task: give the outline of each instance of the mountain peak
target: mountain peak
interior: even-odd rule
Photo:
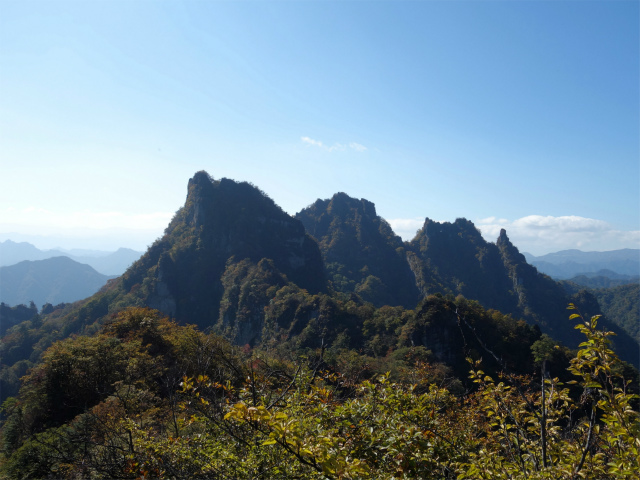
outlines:
[[[357,199],[350,196],[343,192],[338,192],[329,200],[328,209],[332,214],[341,216],[348,215],[351,210],[353,210],[370,217],[376,217],[377,215],[375,205],[373,202],[365,199]]]
[[[306,229],[318,242],[325,261],[325,271],[334,289],[343,293],[357,293],[364,299],[379,306],[386,304],[413,306],[419,298],[419,293],[414,283],[413,275],[406,261],[402,240],[393,231],[387,222],[376,214],[375,204],[367,200],[353,198],[342,192],[338,192],[330,200],[319,200],[296,215]]]
[[[274,269],[285,278],[314,293],[324,288],[322,261],[318,247],[306,233],[301,222],[288,215],[258,188],[246,182],[238,182],[224,178],[215,181],[207,172],[199,171],[189,181],[185,205],[175,215],[164,235],[124,277],[125,291],[146,280],[150,286],[143,301],[182,321],[208,326],[216,323],[221,308],[220,303],[228,288],[220,280],[227,272],[236,271],[239,264],[256,265],[264,259],[271,261]],[[254,267],[243,267],[249,271]]]
[[[498,236],[497,243],[498,245],[505,244],[511,244],[511,243],[504,228],[503,227],[500,231],[499,238]]]
[[[524,255],[520,253],[518,249],[510,240],[507,235],[506,230],[502,228],[496,243],[506,261],[512,263],[523,264],[528,266],[527,261]]]

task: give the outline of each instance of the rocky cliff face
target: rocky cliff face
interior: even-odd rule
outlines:
[[[413,240],[407,244],[407,249],[412,255],[411,267],[416,277],[423,280],[421,287],[423,295],[440,292],[463,296],[477,300],[486,308],[492,308],[514,313],[517,304],[510,292],[510,284],[504,273],[504,267],[498,247],[494,244],[485,241],[472,222],[465,219],[457,219],[454,223],[444,222],[435,222],[427,218],[422,228]]]
[[[423,295],[438,293],[461,295],[468,299],[477,300],[485,309],[494,309],[525,320],[571,348],[576,348],[580,340],[574,328],[575,323],[568,321],[566,307],[570,301],[584,306],[583,314],[587,317],[601,313],[583,293],[573,296],[567,295],[562,286],[527,263],[526,259],[510,241],[505,230],[501,231],[495,244],[486,242],[471,221],[459,218],[453,223],[438,223],[427,218],[423,227],[412,241],[406,244],[407,258]],[[623,358],[636,364],[638,355],[638,344],[613,323],[603,318],[600,322],[604,328],[616,332],[617,336],[615,341],[619,346],[618,350]]]
[[[268,269],[279,285],[290,281],[311,292],[323,290],[325,283],[321,256],[317,245],[306,233],[302,224],[277,207],[274,202],[254,186],[226,179],[214,180],[205,172],[197,172],[189,182],[185,206],[178,211],[161,238],[149,250],[122,278],[125,291],[137,290],[144,303],[174,317],[181,322],[197,324],[203,328],[219,324],[235,329],[239,342],[249,343],[259,337],[259,321],[254,318],[264,306],[255,303],[239,305],[242,300],[249,301],[248,297],[233,296],[233,282],[228,278],[243,278],[264,260],[268,261]],[[233,314],[243,308],[257,311],[254,316]],[[236,271],[235,266],[241,263],[245,266]],[[262,283],[269,283],[269,279],[261,278]],[[236,320],[246,324],[235,325]],[[262,304],[269,300],[261,297]]]
[[[358,293],[361,297],[377,306],[388,305],[401,305],[412,309],[420,298],[414,276],[405,257],[405,249],[402,241],[392,230],[388,223],[376,214],[375,204],[364,199],[354,199],[343,193],[337,193],[329,200],[319,200],[296,215],[306,228],[307,232],[317,240],[323,256],[327,277],[331,280],[333,288],[344,293]]]

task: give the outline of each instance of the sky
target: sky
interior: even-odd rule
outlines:
[[[319,199],[341,192],[375,202],[377,211],[405,239],[411,239],[427,217],[436,221],[472,220],[488,241],[495,241],[502,227],[519,250],[538,255],[570,248],[593,251],[640,247],[640,14],[638,1],[304,1],[14,1],[0,0],[0,240],[30,241],[40,248],[145,249],[159,236],[185,200],[188,180],[198,171],[255,184],[292,215]]]

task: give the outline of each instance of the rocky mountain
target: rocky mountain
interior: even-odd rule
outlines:
[[[215,327],[225,331],[239,343],[253,343],[261,332],[262,312],[269,299],[258,294],[257,284],[285,286],[289,281],[313,294],[325,288],[322,260],[317,244],[306,234],[302,224],[287,214],[257,188],[247,183],[238,183],[228,179],[214,180],[205,172],[197,172],[189,182],[185,205],[175,215],[164,233],[132,267],[93,301],[76,314],[76,320],[81,323],[92,321],[112,310],[129,305],[145,305],[157,309],[183,323],[196,324],[202,328]]]
[[[525,253],[527,261],[538,268],[538,270],[557,279],[568,279],[579,275],[590,274],[604,270],[604,276],[608,276],[607,271],[623,275],[636,276],[640,275],[640,249],[625,249],[603,252],[583,252],[579,250],[571,249],[540,256],[536,256]]]
[[[103,275],[120,275],[135,261],[144,253],[126,248],[121,248],[114,252],[103,251],[73,250],[68,251],[56,249],[48,250],[41,250],[27,242],[14,242],[9,240],[0,243],[0,266],[10,266],[26,260],[34,261],[63,256],[70,258],[79,263],[85,264],[90,266]]]
[[[499,309],[508,313],[514,313],[517,309],[517,299],[510,293],[513,289],[513,283],[505,269],[503,256],[498,244],[487,243],[471,221],[461,218],[452,223],[447,222],[439,223],[426,218],[422,228],[407,245],[408,254],[407,258],[423,296],[432,293],[440,292],[463,296],[477,300],[487,308]],[[508,241],[503,230],[500,239],[503,243]]]
[[[573,348],[578,347],[573,325],[566,321],[565,308],[571,299],[560,285],[527,263],[525,258],[510,241],[504,228],[495,244],[486,242],[471,221],[459,218],[454,222],[439,223],[426,219],[423,227],[407,246],[408,260],[423,294],[441,292],[476,300],[485,308],[498,310],[539,326],[542,331]],[[584,311],[585,315],[599,314],[596,302],[587,302],[590,308]]]
[[[310,235],[316,239],[322,253],[327,277],[336,291],[347,293],[353,292],[377,306],[388,305],[401,305],[407,308],[413,308],[421,298],[414,276],[406,260],[405,246],[386,221],[377,215],[374,204],[364,199],[354,199],[343,193],[338,193],[328,200],[319,200],[296,215]]]
[[[330,199],[319,200],[296,215],[319,244],[325,264],[325,271],[332,287],[342,293],[355,294],[377,306],[394,305],[415,308],[416,300],[437,292],[477,300],[484,308],[497,310],[536,325],[544,332],[571,347],[577,347],[577,338],[572,324],[566,321],[566,305],[573,300],[562,286],[527,263],[526,259],[510,241],[504,229],[495,243],[487,242],[471,221],[461,218],[452,223],[446,222],[440,223],[427,219],[412,241],[403,243],[393,232],[385,220],[377,216],[374,204],[364,199],[355,199],[339,192]],[[589,292],[582,292],[580,297],[585,309],[585,315],[601,314],[597,302]],[[638,347],[614,324],[607,323],[608,328],[615,329],[620,335],[621,348],[636,352]]]
[[[97,292],[113,276],[107,276],[99,273],[89,266],[75,261],[67,257],[55,257],[44,260],[30,261],[23,261],[15,265],[0,267],[0,301],[9,305],[28,304],[31,300],[39,307],[47,303],[56,304],[67,302],[72,302],[89,297]]]
[[[193,324],[222,334],[237,344],[250,346],[288,341],[306,349],[339,344],[349,348],[366,348],[380,356],[407,342],[433,349],[432,335],[410,336],[407,329],[416,308],[424,309],[423,299],[443,295],[452,306],[454,300],[475,300],[491,315],[498,310],[512,321],[521,319],[574,349],[580,338],[567,318],[567,303],[574,301],[586,316],[602,313],[594,296],[586,291],[567,293],[562,286],[530,265],[502,230],[496,243],[486,242],[472,223],[464,219],[441,223],[428,219],[412,241],[403,243],[377,214],[373,203],[340,193],[327,200],[319,200],[292,218],[255,186],[226,179],[214,180],[205,172],[197,172],[189,182],[185,205],[178,211],[163,234],[120,278],[111,281],[96,295],[65,310],[43,324],[50,336],[97,331],[96,324],[129,306],[149,306],[183,324]],[[638,344],[625,331],[603,318],[601,326],[616,332],[616,348],[624,359],[638,364]],[[453,338],[449,327],[459,328],[455,310],[447,319],[448,331],[439,333],[437,350],[446,358],[445,338]]]

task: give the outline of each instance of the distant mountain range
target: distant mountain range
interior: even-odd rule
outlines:
[[[32,261],[39,260],[62,256],[70,258],[76,262],[89,265],[98,272],[104,275],[120,275],[134,262],[143,254],[141,252],[126,248],[121,248],[114,252],[76,249],[74,250],[40,250],[30,243],[24,242],[14,242],[9,240],[0,243],[0,267],[13,265],[26,260]]]
[[[116,276],[109,276],[99,273],[89,265],[79,263],[68,257],[61,256],[41,260],[31,261],[25,260],[14,265],[0,267],[0,301],[8,305],[28,304],[32,300],[38,308],[47,303],[54,304],[72,302],[86,298],[96,293],[107,281]]]
[[[535,266],[540,271],[556,279],[569,279],[580,275],[591,276],[604,276],[612,279],[621,280],[620,275],[632,277],[640,276],[640,249],[625,249],[601,252],[587,252],[573,249],[548,254],[541,256],[535,256],[528,253],[524,253],[527,262]]]

